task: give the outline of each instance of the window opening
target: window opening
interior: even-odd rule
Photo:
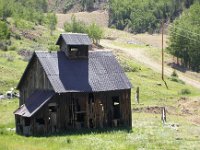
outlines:
[[[36,123],[38,123],[40,125],[44,125],[45,123],[44,119],[42,118],[38,118],[36,119]]]
[[[24,118],[25,126],[30,126],[30,118]]]

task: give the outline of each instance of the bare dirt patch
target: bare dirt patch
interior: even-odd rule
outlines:
[[[166,113],[169,115],[175,115],[184,117],[189,121],[196,125],[200,125],[200,98],[190,99],[191,98],[181,97],[174,106],[165,106],[166,110]],[[133,111],[133,113],[139,113],[143,112],[147,113],[160,114],[162,113],[162,108],[164,107],[158,106],[149,106],[147,107],[136,107],[132,109]]]
[[[193,99],[186,98],[182,98],[178,100],[177,106],[178,110],[179,108],[180,114],[187,115],[200,115],[200,100],[199,98]]]
[[[58,22],[57,27],[59,28],[63,28],[66,21],[69,22],[71,21],[71,16],[74,15],[76,16],[76,19],[84,22],[87,24],[90,24],[94,22],[95,23],[103,27],[108,27],[109,18],[108,16],[108,12],[106,11],[94,11],[92,12],[79,12],[75,13],[61,14],[57,14]]]
[[[137,112],[142,113],[140,112],[150,113],[157,114],[161,114],[162,112],[163,107],[159,106],[150,106],[146,107],[134,108],[133,109],[132,108],[133,112]],[[166,109],[166,113],[169,114],[176,114],[176,107],[170,106],[165,106]]]

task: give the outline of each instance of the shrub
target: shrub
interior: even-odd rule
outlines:
[[[51,45],[48,47],[49,51],[58,51],[59,49],[60,48],[56,45]]]
[[[172,77],[168,79],[170,79],[170,80],[178,83],[185,84],[185,82],[176,77]]]
[[[9,55],[7,57],[7,61],[13,62],[14,61],[14,57]]]
[[[72,22],[66,22],[64,25],[64,29],[66,32],[81,33],[86,33],[87,32],[87,28],[84,22],[77,20],[75,16],[73,15],[72,14],[71,21]]]
[[[9,49],[13,51],[15,51],[17,49],[16,46],[10,46],[10,48]]]
[[[0,21],[0,40],[5,39],[9,39],[10,37],[10,32],[8,27],[6,23],[2,21]]]
[[[53,35],[53,32],[56,28],[57,22],[57,18],[55,13],[48,13],[46,19],[47,19],[47,23],[50,30],[51,31],[50,34]]]
[[[8,49],[6,43],[1,41],[0,44],[0,49],[4,51],[8,51],[6,50]]]
[[[98,44],[100,40],[103,36],[103,31],[100,26],[99,26],[94,23],[93,23],[90,25],[89,26],[84,23],[84,22],[77,20],[76,21],[76,17],[73,15],[72,14],[71,21],[72,22],[67,22],[64,24],[64,28],[66,32],[81,33],[87,33],[89,36],[93,41],[93,43]]]
[[[23,20],[18,18],[14,18],[14,24],[17,28],[22,29],[32,29],[34,27],[34,23],[33,23],[29,21]]]
[[[98,24],[93,23],[86,28],[88,28],[87,32],[90,38],[92,38],[93,42],[93,43],[98,44],[99,44],[99,40],[103,37],[103,30],[99,27],[101,26],[96,25]]]
[[[190,89],[182,89],[180,92],[181,95],[186,95],[191,94],[191,93]]]
[[[176,71],[177,70],[174,70],[171,75],[171,77],[177,77],[178,79],[178,75]]]

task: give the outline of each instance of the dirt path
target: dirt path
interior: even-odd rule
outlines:
[[[120,50],[126,53],[141,63],[149,67],[155,71],[159,73],[161,73],[161,64],[160,64],[152,59],[148,57],[143,53],[145,53],[143,49],[137,48],[129,49],[131,48],[126,48],[118,46],[112,44],[110,40],[101,40],[101,45],[105,47],[106,48],[118,50]],[[192,79],[190,78],[185,76],[184,73],[177,71],[178,74],[180,79],[184,81],[184,82],[193,86],[200,89],[200,82]],[[165,66],[165,70],[164,72],[166,76],[170,76],[173,71],[173,69],[167,66]]]

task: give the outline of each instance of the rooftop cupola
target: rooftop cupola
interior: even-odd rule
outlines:
[[[92,44],[91,40],[88,36],[87,34],[75,33],[61,33],[56,43],[56,45],[58,45],[60,46],[60,50],[65,52],[65,53],[67,57],[72,59],[81,58],[88,58],[88,54],[89,48]]]

